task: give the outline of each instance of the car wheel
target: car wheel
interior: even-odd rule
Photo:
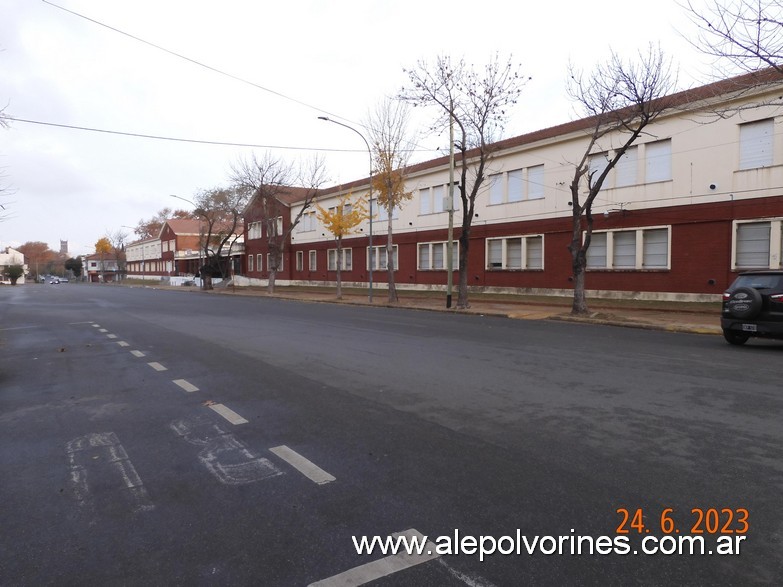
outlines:
[[[728,330],[723,330],[724,337],[727,342],[733,345],[744,345],[750,337],[746,334],[739,333]]]
[[[735,318],[742,319],[749,319],[754,317],[761,311],[763,302],[761,294],[755,288],[749,287],[739,287],[731,295],[727,304],[730,315]]]

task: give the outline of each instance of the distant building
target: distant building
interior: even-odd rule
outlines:
[[[66,240],[60,240],[60,253],[66,255],[68,254],[68,241]]]
[[[97,254],[97,253],[86,256],[85,272],[89,281],[94,283],[111,282],[117,280],[118,272],[118,262],[116,256],[109,254]]]
[[[24,256],[21,252],[11,248],[12,247],[7,247],[4,249],[0,250],[0,281],[5,284],[9,284],[12,282],[4,276],[7,268],[12,265],[19,265],[23,266],[24,272],[23,276],[17,280],[17,284],[24,284],[25,280],[24,275],[27,275],[28,268],[25,262]]]

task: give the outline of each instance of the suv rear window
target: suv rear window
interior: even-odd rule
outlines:
[[[766,275],[762,274],[756,275],[751,274],[738,276],[732,286],[732,290],[741,287],[751,287],[755,289],[779,289],[783,287],[783,275]]]

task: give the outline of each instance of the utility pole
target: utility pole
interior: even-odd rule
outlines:
[[[449,175],[448,198],[448,229],[447,252],[447,289],[446,308],[451,308],[452,303],[453,283],[453,249],[454,245],[453,240],[454,206],[454,173],[455,169],[454,158],[454,122],[452,113],[454,104],[449,104],[452,108],[450,112],[449,145]]]

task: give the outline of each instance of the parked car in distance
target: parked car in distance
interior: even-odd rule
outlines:
[[[721,325],[724,337],[731,345],[744,345],[751,337],[777,339],[783,339],[783,270],[771,270],[769,271],[753,271],[740,274],[727,290],[723,294]]]
[[[60,279],[56,277],[52,277],[49,282],[49,284],[58,284],[60,283]]]

